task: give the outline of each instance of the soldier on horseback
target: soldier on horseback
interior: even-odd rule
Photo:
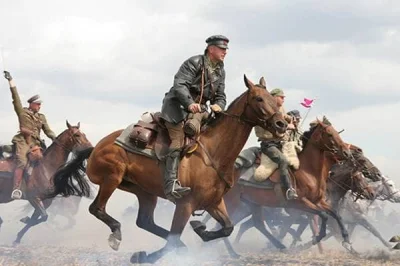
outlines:
[[[14,187],[11,196],[12,199],[20,199],[22,196],[21,185],[22,179],[24,174],[28,174],[25,170],[28,163],[27,155],[31,148],[37,146],[42,147],[42,142],[40,138],[40,131],[43,130],[47,137],[53,140],[57,137],[56,136],[49,126],[46,119],[45,115],[39,113],[42,101],[40,99],[39,95],[35,95],[28,99],[29,107],[23,107],[16,87],[12,77],[8,71],[4,71],[4,77],[8,80],[12,96],[14,109],[18,117],[20,132],[12,138],[13,145],[14,143],[16,167],[14,174]]]
[[[173,201],[186,195],[192,190],[188,187],[181,187],[177,177],[180,153],[184,143],[185,134],[192,135],[199,133],[201,122],[208,114],[206,102],[209,101],[211,110],[216,113],[220,112],[224,109],[226,104],[225,85],[225,72],[223,62],[227,52],[229,39],[221,35],[215,35],[206,39],[207,46],[203,55],[196,55],[184,61],[174,78],[174,82],[172,87],[165,95],[163,102],[161,113],[171,141],[165,167],[164,176],[164,191],[167,198]]]
[[[301,118],[300,112],[297,110],[291,110],[286,114],[292,117],[292,123],[295,127],[292,129],[287,131],[287,141],[295,142],[295,146],[297,153],[301,152],[303,148],[303,145],[301,137],[303,133],[300,128],[300,125],[299,125]]]
[[[288,140],[289,135],[287,131],[285,134],[277,135],[272,134],[271,132],[260,127],[256,125],[255,129],[255,133],[261,143],[261,152],[268,156],[271,160],[277,164],[279,169],[282,183],[286,190],[286,199],[291,200],[298,198],[298,196],[295,189],[293,188],[289,174],[288,167],[289,169],[289,163],[282,151],[282,147],[285,141],[289,141]],[[287,128],[289,130],[294,130],[295,128],[292,117],[285,112],[283,105],[285,98],[284,93],[282,89],[276,88],[271,91],[270,93],[275,99],[278,106],[280,110],[284,115],[285,119],[289,124]]]

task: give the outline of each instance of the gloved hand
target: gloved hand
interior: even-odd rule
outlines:
[[[11,81],[12,80],[12,76],[11,75],[8,71],[4,71],[4,77],[9,81]]]
[[[215,104],[211,105],[210,107],[213,112],[218,113],[222,111],[221,107],[219,105]]]

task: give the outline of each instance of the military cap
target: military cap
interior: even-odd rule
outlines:
[[[274,89],[269,93],[273,96],[278,96],[285,97],[283,90],[279,88],[276,88]]]
[[[206,40],[207,46],[215,45],[216,46],[223,49],[228,49],[228,47],[229,39],[226,37],[222,35],[215,35],[208,37]]]
[[[29,103],[42,103],[42,100],[41,100],[39,95],[35,95],[33,96],[26,101]]]
[[[289,115],[299,119],[301,118],[300,112],[297,110],[292,110],[288,112],[287,115]]]

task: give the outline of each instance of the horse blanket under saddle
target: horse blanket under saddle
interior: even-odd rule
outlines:
[[[261,152],[261,157],[260,166],[255,170],[254,177],[255,180],[261,182],[267,180],[278,167],[279,166],[268,157],[268,156]],[[287,159],[289,163],[289,165],[293,167],[294,169],[298,169],[300,165],[300,162],[297,154],[297,150],[296,147],[297,143],[293,141],[285,141],[282,146],[282,152]]]

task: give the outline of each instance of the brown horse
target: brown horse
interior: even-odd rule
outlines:
[[[93,146],[86,138],[85,134],[79,130],[80,125],[72,126],[66,121],[67,129],[58,136],[43,154],[43,157],[33,169],[31,176],[26,180],[24,180],[25,186],[23,199],[28,200],[34,208],[33,216],[21,219],[26,225],[18,234],[14,244],[18,244],[26,232],[33,226],[46,221],[48,217],[46,210],[51,204],[52,199],[47,198],[48,191],[52,186],[52,181],[51,177],[60,166],[67,161],[68,155],[73,152]],[[14,200],[10,197],[13,186],[13,180],[12,175],[13,163],[12,159],[1,161],[0,178],[0,203],[8,203]]]
[[[208,124],[197,141],[199,148],[193,153],[187,154],[182,158],[179,169],[179,178],[183,186],[191,187],[191,194],[176,202],[176,206],[170,232],[154,223],[153,216],[158,197],[164,197],[160,167],[155,159],[137,154],[129,153],[113,143],[123,130],[114,132],[102,139],[95,148],[87,151],[89,159],[87,164],[86,173],[92,182],[99,185],[99,193],[89,209],[92,214],[109,226],[112,232],[109,239],[110,246],[114,249],[118,249],[121,239],[120,223],[106,213],[105,209],[108,199],[117,188],[136,194],[139,204],[137,222],[138,226],[158,236],[167,240],[166,246],[148,256],[144,251],[133,254],[131,262],[147,262],[154,263],[166,253],[178,247],[185,246],[180,237],[191,215],[197,210],[205,210],[222,225],[222,229],[218,231],[197,230],[198,226],[197,221],[192,221],[191,225],[203,240],[207,241],[223,237],[229,236],[233,230],[233,226],[226,211],[223,195],[228,191],[233,184],[234,178],[233,173],[235,160],[246,142],[253,127],[257,125],[267,128],[271,128],[280,134],[286,130],[287,125],[273,98],[266,89],[264,79],[260,79],[260,85],[255,85],[244,75],[244,80],[247,90],[230,104],[226,112],[221,112],[216,120]],[[69,195],[73,194],[86,195],[88,193],[72,184],[72,177],[83,182],[82,173],[75,171],[81,169],[84,157],[80,161],[76,159],[55,174],[55,194]]]
[[[298,200],[284,201],[277,195],[273,189],[258,188],[237,183],[224,197],[228,211],[231,217],[239,207],[242,201],[261,206],[293,208],[317,215],[321,218],[322,222],[319,234],[313,240],[313,244],[319,243],[322,238],[326,235],[326,224],[328,217],[326,213],[333,217],[338,223],[340,227],[346,248],[351,249],[347,232],[343,225],[339,216],[334,212],[326,201],[326,180],[330,169],[337,160],[342,160],[353,159],[349,146],[340,138],[339,134],[333,127],[329,121],[324,117],[323,121],[318,121],[308,132],[304,133],[305,142],[303,151],[299,154],[300,168],[292,173],[296,182],[296,189],[299,196]],[[256,226],[271,242],[275,247],[281,250],[287,248],[277,239],[263,226]],[[277,169],[269,178],[274,182],[279,182],[279,171]],[[260,212],[255,214],[259,217],[254,221],[263,221],[262,213]],[[229,239],[224,242],[229,244]]]
[[[374,181],[380,180],[381,174],[379,170],[363,153],[361,149],[351,144],[350,149],[356,161],[347,160],[346,162],[339,162],[332,167],[327,182],[327,192],[332,208],[337,211],[337,205],[341,199],[349,189],[355,193],[364,197],[369,198],[374,195],[370,190],[367,181],[363,176],[367,177]],[[244,218],[251,215],[252,217],[241,224],[237,235],[234,242],[238,243],[243,234],[249,229],[255,226],[259,227],[264,225],[262,221],[257,221],[256,218],[263,218],[270,228],[274,223],[279,225],[279,233],[276,237],[281,241],[288,232],[293,236],[293,240],[291,247],[295,246],[301,235],[307,227],[309,220],[303,217],[304,212],[294,209],[286,209],[289,216],[285,215],[280,211],[273,212],[274,208],[264,207],[251,203],[245,204],[240,212],[240,217],[233,217],[234,224],[239,223]],[[290,228],[295,223],[300,225],[296,231]],[[240,169],[239,167],[237,178],[239,178],[241,173],[247,169]],[[204,223],[212,217],[208,216],[203,221]],[[253,153],[254,147],[247,150]],[[229,211],[229,201],[226,201],[227,207]],[[263,213],[263,216],[257,216],[258,213]],[[258,165],[250,165],[254,169]],[[273,216],[268,216],[269,213],[273,213]],[[269,212],[266,214],[265,211]]]

